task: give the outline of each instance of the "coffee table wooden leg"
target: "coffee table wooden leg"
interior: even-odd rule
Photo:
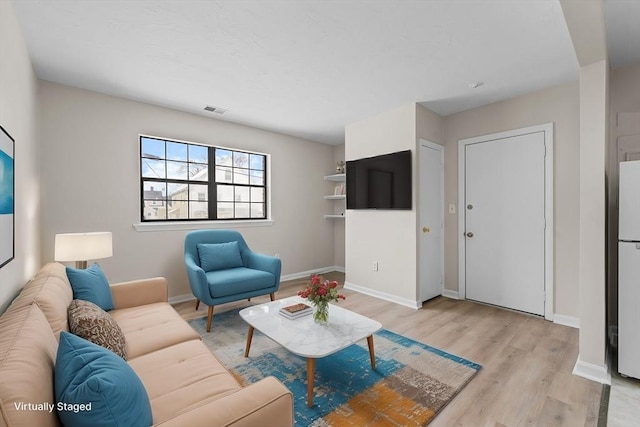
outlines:
[[[307,399],[307,403],[308,407],[313,407],[313,391],[314,385],[315,367],[315,363],[316,359],[312,358],[307,358],[307,392],[308,396]]]
[[[247,339],[246,344],[244,357],[248,357],[251,344],[252,340],[253,333],[254,331],[254,327],[249,325]]]
[[[367,336],[368,349],[369,349],[371,365],[373,370],[375,370],[376,366],[375,355],[374,346],[373,335],[372,335],[368,337]]]

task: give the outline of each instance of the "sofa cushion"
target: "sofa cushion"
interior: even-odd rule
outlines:
[[[200,338],[191,326],[180,317],[173,307],[167,303],[155,303],[131,308],[113,310],[109,313],[118,324],[123,332],[127,343],[127,355],[129,359],[161,349],[182,342]]]
[[[60,336],[55,369],[55,393],[58,404],[58,414],[65,427],[95,425],[113,425],[149,427],[152,423],[152,414],[149,399],[143,384],[128,364],[112,352],[102,347],[67,332],[62,332]],[[60,403],[67,405],[86,405],[81,406],[60,407]]]
[[[106,311],[112,310],[114,306],[109,283],[100,266],[95,263],[87,269],[77,269],[66,266],[66,272],[73,291],[73,295],[74,299],[79,299],[92,302],[101,308]]]
[[[78,336],[110,350],[119,356],[126,360],[126,344],[124,335],[117,323],[109,314],[96,305],[88,301],[80,300],[73,300],[69,306],[68,311],[68,319],[70,332]]]
[[[197,244],[197,248],[200,261],[200,267],[206,272],[239,267],[244,266],[237,241],[232,242],[213,244]]]
[[[28,426],[51,427],[60,425],[55,411],[49,412],[49,408],[44,408],[44,404],[55,405],[53,375],[57,346],[57,341],[45,316],[36,303],[6,312],[0,317],[0,426]],[[41,404],[37,408],[21,406],[23,404]]]
[[[37,303],[48,322],[52,331],[57,337],[62,330],[68,331],[67,312],[67,308],[73,298],[72,290],[65,272],[65,266],[59,263],[49,263],[42,268],[31,281],[27,283],[21,292],[8,308],[7,312],[24,308],[30,306],[33,302]]]
[[[154,424],[158,424],[240,389],[241,387],[235,379],[211,353],[205,345],[198,339],[182,343],[133,359],[128,362],[144,384],[150,398],[154,419]]]
[[[268,272],[260,270],[249,269],[244,267],[226,269],[224,270],[212,271],[205,273],[208,281],[210,295],[214,298],[218,298],[271,287],[275,285],[275,276]]]

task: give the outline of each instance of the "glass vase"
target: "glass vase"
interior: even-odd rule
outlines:
[[[316,323],[323,325],[328,323],[329,312],[328,301],[321,301],[316,303],[315,303],[314,307],[313,318]]]

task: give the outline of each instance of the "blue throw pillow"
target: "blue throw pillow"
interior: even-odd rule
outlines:
[[[198,244],[197,247],[201,268],[206,272],[239,267],[243,267],[244,266],[237,241],[217,244]]]
[[[101,308],[106,311],[112,310],[114,307],[112,296],[108,281],[98,264],[94,263],[92,266],[86,269],[77,269],[66,266],[66,273],[73,291],[73,299],[78,299],[92,302]]]
[[[149,427],[153,422],[149,398],[143,384],[129,365],[120,357],[109,350],[62,330],[60,336],[55,367],[54,384],[57,411],[60,419],[65,427],[82,426],[114,426]]]

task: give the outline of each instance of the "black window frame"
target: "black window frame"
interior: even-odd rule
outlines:
[[[268,197],[269,193],[268,178],[268,154],[225,147],[207,145],[199,143],[154,136],[139,134],[139,144],[140,208],[140,220],[145,223],[197,222],[208,221],[263,221],[268,219]],[[167,178],[166,161],[174,161],[167,158],[167,142],[172,143],[185,144],[188,150],[189,146],[203,147],[207,149],[207,180],[191,180],[187,172],[187,179]],[[206,185],[208,188],[207,192],[208,218],[169,218],[168,206],[170,202],[168,191],[169,184],[193,185]],[[222,203],[233,203],[234,207],[233,217],[218,217],[218,210],[217,189],[218,185],[227,185],[235,187],[242,187],[249,188],[249,201],[222,201]],[[222,150],[234,153],[246,154],[250,160],[246,168],[235,166],[232,161],[232,166],[222,165],[231,169],[231,182],[216,182],[216,150]],[[165,162],[165,178],[143,177],[143,162],[150,159]],[[143,148],[143,142],[144,138],[164,142],[164,158],[155,158],[148,155],[144,157]],[[254,202],[263,204],[263,215],[259,217],[251,217],[251,188],[262,188],[263,202]],[[165,218],[145,218],[145,201],[150,202],[159,201],[165,204]],[[159,199],[145,198],[145,182],[157,182],[165,186],[165,196]],[[236,217],[236,203],[249,203],[249,217]],[[234,178],[236,169],[246,170],[249,175],[247,184],[236,183]],[[262,156],[262,170],[251,168],[251,156]],[[251,184],[251,171],[262,172],[262,184]],[[187,190],[187,199],[176,201],[195,202],[201,202],[198,198],[191,200],[189,190]],[[191,162],[187,155],[187,167],[191,164],[202,165],[206,164],[199,162]]]

